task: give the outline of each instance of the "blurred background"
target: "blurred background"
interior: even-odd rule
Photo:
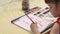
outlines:
[[[0,0],[0,34],[32,34],[24,30],[23,29],[16,26],[12,24],[11,25],[11,20],[12,20],[23,15],[24,15],[24,11],[22,9],[22,0]],[[42,8],[44,8],[48,5],[46,4],[45,4],[44,0],[29,0],[30,9],[34,7],[38,6]]]

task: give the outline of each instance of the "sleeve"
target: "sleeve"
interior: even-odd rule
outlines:
[[[58,17],[56,22],[60,25],[60,17]]]

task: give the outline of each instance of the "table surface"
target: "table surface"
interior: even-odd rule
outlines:
[[[21,4],[22,2],[21,1],[23,0],[16,0],[12,1],[12,0],[11,1],[2,5],[0,5],[0,34],[32,34],[28,32],[23,29],[18,27],[11,23],[11,19],[12,20],[21,16],[24,15],[24,11],[20,8],[22,8]],[[42,8],[46,7],[46,6],[43,0],[30,0],[30,8],[32,8],[38,6],[42,7]],[[5,0],[7,1],[9,0]]]

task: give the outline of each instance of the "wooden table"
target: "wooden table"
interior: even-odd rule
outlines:
[[[21,1],[23,0],[18,0],[14,1],[12,0],[12,2],[5,4],[0,6],[0,34],[32,34],[28,32],[12,24],[11,21],[12,20],[21,16],[24,15],[24,11],[21,10],[22,6],[21,5]],[[32,8],[36,6],[39,6],[43,8],[46,6],[44,2],[43,4],[44,1],[42,0],[31,0],[30,3],[30,8]],[[7,1],[9,0],[5,0]],[[41,2],[40,3],[40,1],[41,1]]]

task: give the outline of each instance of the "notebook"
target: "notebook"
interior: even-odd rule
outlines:
[[[37,23],[37,25],[39,32],[43,32],[52,26],[52,21],[46,20],[43,19],[37,16],[30,13],[31,14],[25,15],[24,15],[11,21],[11,23],[12,23],[17,26],[24,29],[25,30],[31,32],[31,30],[30,26],[33,20],[34,23]],[[30,17],[27,17],[28,16]],[[31,22],[31,20],[32,20],[32,21]]]

